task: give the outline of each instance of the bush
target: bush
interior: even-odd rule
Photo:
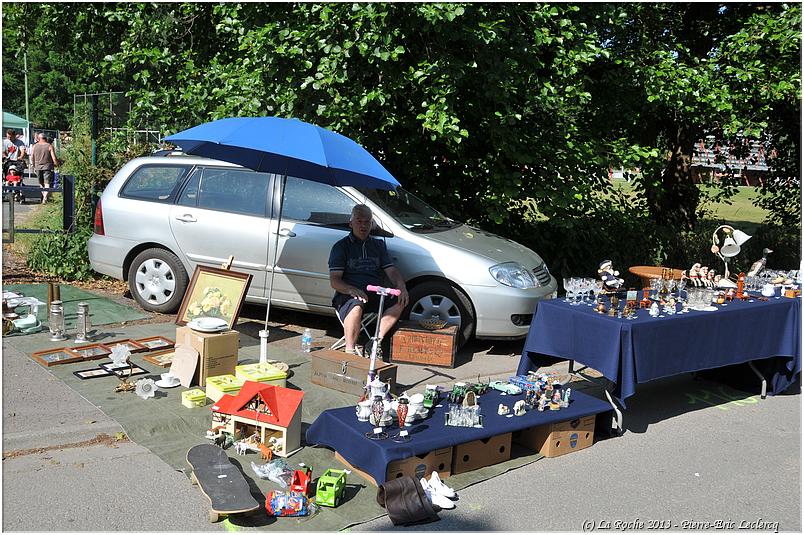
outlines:
[[[43,235],[33,243],[27,258],[27,263],[30,268],[38,272],[68,280],[85,280],[91,278],[94,273],[91,269],[87,251],[87,242],[92,234],[92,228],[82,227],[71,233],[62,232]]]

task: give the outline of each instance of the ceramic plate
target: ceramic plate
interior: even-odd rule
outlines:
[[[156,386],[160,387],[161,388],[173,388],[179,386],[180,386],[180,381],[176,381],[175,383],[167,381],[163,380],[165,379],[161,379],[155,382]]]
[[[228,329],[228,323],[221,319],[217,318],[202,317],[191,321],[187,324],[191,329],[204,332],[216,332]]]

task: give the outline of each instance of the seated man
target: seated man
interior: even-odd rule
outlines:
[[[331,286],[336,292],[332,302],[344,326],[344,334],[346,342],[345,351],[352,354],[360,354],[354,347],[359,334],[363,312],[366,307],[371,311],[379,311],[379,296],[375,293],[366,291],[367,284],[382,286],[382,273],[385,272],[393,285],[401,291],[400,297],[386,296],[384,302],[384,312],[381,316],[379,336],[383,338],[397,322],[409,299],[403,278],[389,257],[384,240],[369,236],[372,226],[372,212],[368,206],[361,204],[353,207],[350,219],[351,233],[333,245],[328,262]]]

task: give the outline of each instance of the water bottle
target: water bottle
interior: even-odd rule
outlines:
[[[301,346],[302,352],[308,353],[311,351],[312,339],[312,335],[310,329],[306,328],[302,336],[301,341]]]

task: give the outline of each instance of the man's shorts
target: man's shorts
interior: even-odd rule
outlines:
[[[332,304],[341,320],[343,322],[351,310],[356,306],[362,306],[364,311],[375,312],[379,311],[379,306],[380,296],[373,292],[366,291],[368,302],[364,303],[358,299],[346,294],[338,293],[333,297]],[[397,296],[387,295],[383,302],[383,311],[385,311],[397,303]]]
[[[39,183],[40,187],[45,187],[50,188],[53,183],[54,171],[52,170],[37,170],[36,173]]]

